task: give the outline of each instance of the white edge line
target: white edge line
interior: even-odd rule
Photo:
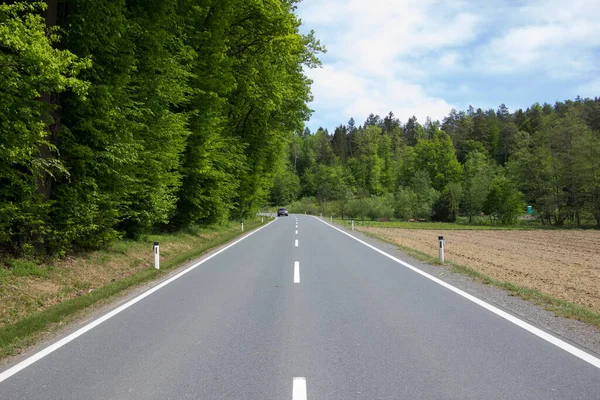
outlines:
[[[300,283],[300,278],[299,263],[297,260],[294,264],[294,283]]]
[[[277,218],[263,226],[247,234],[241,238],[210,255],[191,266],[159,284],[155,286],[138,296],[90,323],[60,340],[43,349],[0,374],[0,383],[43,358],[104,322],[128,308],[165,286],[179,278],[228,249],[250,236],[265,228],[277,220]]]
[[[526,330],[544,340],[558,347],[600,369],[600,359],[560,339],[520,319],[480,299],[437,278],[409,264],[346,232],[316,217],[312,217],[338,231],[346,235],[392,260],[406,267],[467,299],[520,327]]]
[[[292,400],[307,400],[307,396],[306,379],[305,377],[294,377],[293,380],[292,396]]]

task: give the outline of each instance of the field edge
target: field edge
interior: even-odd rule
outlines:
[[[600,329],[600,314],[593,311],[579,304],[560,299],[542,292],[541,291],[507,281],[498,280],[482,273],[470,267],[447,261],[442,265],[438,258],[406,246],[400,245],[379,235],[357,229],[357,231],[366,236],[394,246],[408,255],[414,258],[432,265],[444,268],[451,272],[469,276],[473,280],[480,283],[493,286],[502,289],[510,296],[515,296],[542,307],[548,311],[552,312],[557,316],[577,320],[599,329]],[[346,228],[349,227],[345,224],[341,224]]]

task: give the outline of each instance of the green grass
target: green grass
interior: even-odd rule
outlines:
[[[511,296],[516,296],[540,306],[549,311],[553,312],[558,316],[578,320],[600,329],[600,314],[578,304],[560,299],[543,293],[538,290],[515,284],[510,282],[498,280],[479,272],[472,268],[446,261],[444,267],[454,273],[458,273],[466,275],[478,282],[491,285],[505,290]],[[367,236],[393,245],[412,257],[429,264],[441,266],[439,259],[430,255],[405,246],[399,245],[378,235],[368,232],[360,232]]]
[[[502,226],[504,225],[471,225],[460,223],[427,222],[417,222],[395,221],[384,222],[376,221],[359,221],[355,220],[355,226],[359,226],[383,228],[419,229],[438,230],[523,230],[542,229],[536,226],[516,225]],[[351,226],[351,220],[345,219],[343,220],[334,218],[334,222],[342,224],[346,226]]]
[[[152,235],[145,237],[143,241],[121,241],[100,252],[94,261],[101,262],[116,253],[120,254],[125,258],[130,250],[145,246],[154,241],[164,242],[173,242],[189,240],[190,236],[201,233],[212,233],[210,237],[190,250],[171,255],[161,262],[161,269],[157,270],[152,267],[146,268],[124,278],[101,287],[88,294],[66,300],[42,311],[32,313],[18,321],[0,327],[0,359],[14,354],[24,347],[32,345],[41,339],[43,335],[76,318],[84,311],[95,305],[107,304],[111,298],[131,288],[163,276],[171,270],[189,261],[197,258],[209,250],[229,241],[242,234],[237,223],[226,226],[209,228],[198,231],[165,235]],[[12,260],[13,264],[12,274],[17,270],[30,275],[40,276],[37,270],[41,268],[30,262]],[[261,225],[260,219],[245,222],[245,233]],[[88,256],[84,253],[81,257]]]
[[[0,268],[0,276],[4,277],[5,276],[11,275],[19,277],[25,277],[30,276],[43,278],[48,276],[48,271],[35,263],[29,260],[21,259],[8,259],[7,262],[9,268]]]

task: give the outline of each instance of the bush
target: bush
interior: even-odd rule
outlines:
[[[286,207],[290,213],[302,214],[319,215],[319,205],[314,197],[305,197],[301,199],[290,204]]]
[[[489,215],[493,222],[499,221],[503,224],[510,224],[515,223],[518,216],[525,207],[524,196],[514,185],[511,181],[504,177],[500,176],[495,179],[492,184],[484,204],[484,212]]]
[[[462,188],[460,184],[456,183],[449,183],[444,189],[433,206],[432,220],[440,222],[455,222],[457,218],[459,210],[459,201],[462,195]]]
[[[418,206],[418,198],[416,194],[412,189],[408,188],[399,188],[394,201],[395,209],[395,215],[398,219],[407,220],[411,219],[416,217]]]

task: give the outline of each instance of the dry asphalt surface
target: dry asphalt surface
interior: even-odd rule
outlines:
[[[293,216],[280,218],[173,280],[118,308],[109,315],[30,358],[21,359],[0,373],[0,399],[245,399],[339,400],[362,399],[599,399],[600,388],[600,360],[595,356],[467,295],[422,274],[311,216]]]

